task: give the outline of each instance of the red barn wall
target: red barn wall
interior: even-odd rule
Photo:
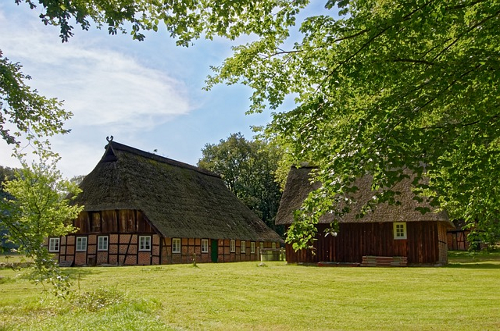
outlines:
[[[408,264],[447,264],[446,224],[439,222],[407,222],[407,239],[394,240],[393,223],[389,222],[383,223],[341,223],[336,237],[331,235],[325,236],[326,225],[322,224],[318,225],[318,232],[314,246],[314,254],[309,250],[303,250],[295,252],[290,244],[286,244],[286,258],[288,263],[307,263],[328,262],[351,263],[362,263],[362,256],[403,256],[408,258]]]

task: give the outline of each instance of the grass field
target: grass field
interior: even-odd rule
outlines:
[[[53,298],[42,286],[30,283],[24,270],[0,269],[0,330],[270,330],[500,330],[500,253],[473,255],[451,252],[450,265],[446,267],[368,268],[337,267],[325,268],[291,265],[281,262],[267,262],[265,267],[256,262],[213,264],[149,266],[145,267],[103,267],[66,269],[73,276],[73,294],[66,300]]]

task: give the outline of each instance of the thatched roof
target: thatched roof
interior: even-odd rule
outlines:
[[[248,208],[242,203],[227,189],[219,176],[206,170],[140,150],[112,141],[110,141],[101,160],[90,174],[85,177],[80,186],[83,191],[78,197],[76,202],[84,205],[84,211],[93,211],[127,209],[141,210],[157,230],[165,237],[227,239],[236,239],[262,241],[281,241],[280,236],[268,227]]]
[[[360,213],[362,206],[372,198],[374,193],[371,189],[372,177],[366,176],[357,180],[355,184],[360,190],[355,194],[356,204],[351,207],[351,211],[340,219],[339,222],[344,223],[352,223],[357,222],[361,223],[378,222],[405,222],[428,221],[443,221],[451,224],[446,212],[430,212],[423,214],[416,210],[417,207],[427,207],[432,208],[424,203],[419,203],[413,199],[414,196],[411,190],[410,180],[404,180],[395,186],[394,190],[402,193],[396,198],[402,205],[391,205],[384,203],[377,206],[374,212],[370,212],[360,219],[355,216]],[[293,221],[293,212],[301,207],[303,202],[311,191],[320,187],[320,183],[311,184],[310,177],[310,172],[314,168],[310,167],[294,168],[293,166],[288,175],[287,181],[276,219],[276,224],[291,224]],[[331,223],[334,219],[334,214],[327,214],[320,219],[320,223]]]

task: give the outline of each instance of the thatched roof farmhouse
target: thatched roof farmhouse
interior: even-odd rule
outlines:
[[[57,248],[61,262],[69,260],[77,264],[155,264],[192,262],[193,258],[201,262],[214,262],[256,260],[260,249],[279,245],[282,241],[279,235],[269,228],[228,190],[219,176],[206,170],[115,142],[111,139],[105,148],[104,155],[91,173],[85,177],[80,186],[83,191],[75,201],[84,205],[84,210],[74,224],[80,229],[76,234],[61,238]]]

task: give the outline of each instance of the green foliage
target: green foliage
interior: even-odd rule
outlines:
[[[19,251],[34,260],[34,270],[31,276],[35,282],[47,282],[53,285],[56,293],[63,294],[67,291],[69,284],[67,277],[61,273],[58,266],[44,245],[44,241],[50,236],[60,236],[65,235],[75,230],[70,221],[76,217],[83,207],[69,204],[68,194],[74,197],[79,193],[78,187],[67,180],[63,180],[60,172],[56,169],[57,155],[45,150],[41,150],[37,153],[40,157],[39,163],[33,162],[30,166],[21,158],[22,168],[17,171],[14,179],[4,183],[4,190],[9,196],[3,197],[0,203],[0,226],[8,231],[8,239],[19,246]]]
[[[98,28],[107,28],[110,34],[126,33],[128,28],[134,39],[141,40],[145,38],[144,32],[149,30],[158,31],[162,22],[172,37],[177,38],[179,45],[187,46],[193,40],[203,35],[210,40],[217,35],[234,39],[237,35],[254,33],[259,34],[287,35],[286,27],[294,24],[294,15],[309,2],[303,0],[259,1],[246,0],[234,1],[194,1],[172,0],[167,1],[151,0],[134,1],[130,0],[89,0],[73,1],[45,0],[29,0],[15,0],[17,4],[26,3],[33,9],[39,5],[41,11],[40,18],[45,25],[60,26],[60,36],[63,41],[67,41],[73,34],[73,21],[84,30],[88,30],[93,22]]]
[[[279,185],[276,181],[274,175],[277,169],[282,154],[279,148],[264,141],[259,140],[249,141],[245,139],[241,133],[232,134],[225,140],[220,140],[219,144],[206,144],[202,151],[203,157],[198,161],[198,166],[220,174],[227,187],[244,203],[252,210],[269,226],[274,229],[276,228],[274,221],[281,197],[281,191]]]
[[[366,209],[375,208],[379,202],[397,203],[398,196],[390,189],[410,172],[417,174],[412,184],[421,199],[447,210],[451,218],[464,218],[480,230],[489,233],[498,229],[499,199],[498,185],[494,179],[500,176],[499,149],[500,127],[499,123],[500,39],[500,2],[491,0],[467,2],[451,1],[417,1],[396,2],[374,0],[370,1],[327,2],[327,14],[307,17],[300,26],[301,39],[287,50],[275,36],[261,35],[257,41],[235,48],[235,52],[209,79],[208,84],[240,82],[253,88],[251,111],[280,107],[287,95],[294,95],[298,107],[290,111],[275,114],[273,121],[267,128],[268,133],[286,147],[296,164],[306,161],[319,167],[316,178],[324,187],[306,202],[312,214],[297,221],[315,225],[321,213],[332,211],[323,202],[334,203],[334,211],[341,215],[341,207],[350,196],[354,179],[369,174],[374,176],[373,190],[382,189]],[[306,238],[311,237],[310,226],[303,224],[298,232],[289,234],[305,248]],[[341,17],[336,17],[336,4]]]
[[[62,103],[54,99],[48,99],[38,94],[37,90],[32,90],[26,83],[31,77],[22,73],[20,64],[10,62],[8,58],[4,57],[0,49],[0,137],[9,144],[16,144],[21,136],[25,135],[29,139],[51,136],[55,134],[70,132],[63,128],[64,121],[70,118],[72,114],[62,109]],[[14,132],[9,131],[8,122],[15,127]]]

